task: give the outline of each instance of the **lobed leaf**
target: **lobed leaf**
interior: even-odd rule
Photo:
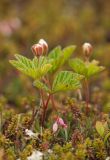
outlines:
[[[43,76],[49,71],[52,66],[46,57],[41,56],[39,59],[36,57],[32,60],[29,59],[21,55],[15,55],[16,60],[11,60],[10,63],[19,70],[23,73],[35,79],[39,79]]]
[[[85,76],[87,73],[87,69],[84,62],[80,59],[78,58],[76,58],[69,61],[69,63],[70,67],[77,73]]]
[[[60,55],[62,51],[61,50],[61,46],[59,46],[55,47],[49,54],[48,57],[54,59],[59,58]]]
[[[61,66],[65,64],[65,63],[69,58],[72,54],[76,47],[75,45],[70,45],[72,46],[67,47],[62,50],[61,51],[61,47],[59,46],[52,50],[48,56],[50,59],[53,59],[51,71],[50,69],[50,72],[54,72],[58,70]]]
[[[52,92],[54,93],[62,91],[66,91],[80,88],[81,86],[80,81],[82,78],[83,77],[79,75],[70,71],[62,71],[58,73],[54,80],[52,87]]]
[[[105,68],[101,66],[98,66],[98,62],[94,61],[96,62],[95,64],[93,60],[92,62],[87,64],[87,70],[88,68],[87,76],[88,78],[104,70]]]
[[[104,70],[104,67],[100,66],[98,66],[98,61],[93,60],[92,62],[84,62],[80,59],[76,58],[74,59],[69,61],[69,64],[70,66],[75,72],[84,76],[87,78],[89,78],[94,75]]]
[[[62,65],[68,60],[73,53],[76,48],[76,46],[74,45],[70,45],[72,46],[69,46],[63,49],[62,54],[63,54]]]

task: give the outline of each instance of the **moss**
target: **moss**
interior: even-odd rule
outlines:
[[[27,145],[24,149],[20,155],[21,160],[27,160],[27,157],[31,155],[33,150],[32,146],[31,145]]]
[[[107,155],[106,149],[104,143],[101,139],[98,138],[94,140],[93,143],[94,153],[96,157],[97,158],[101,160],[106,160],[104,159],[108,156]]]
[[[83,144],[79,144],[77,147],[75,154],[76,159],[81,160],[85,160],[87,152],[86,153],[86,149],[84,145]]]
[[[46,141],[51,141],[52,137],[52,134],[50,130],[48,129],[46,129],[43,134],[43,139],[44,143]]]
[[[6,150],[6,154],[7,160],[16,160],[16,155],[14,151],[14,148],[9,148]]]
[[[8,147],[13,145],[13,142],[9,139],[4,136],[5,135],[0,134],[0,148],[3,147],[5,149],[9,148]]]

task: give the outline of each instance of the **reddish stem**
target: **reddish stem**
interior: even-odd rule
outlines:
[[[51,97],[51,95],[50,93],[47,99],[46,103],[43,107],[42,122],[42,127],[44,127],[44,125],[46,114],[47,109],[49,101]]]
[[[50,96],[53,108],[57,111],[57,109],[55,105],[54,98],[54,96],[52,94],[51,97]],[[51,85],[49,80],[45,78],[44,79],[45,82],[51,89]]]

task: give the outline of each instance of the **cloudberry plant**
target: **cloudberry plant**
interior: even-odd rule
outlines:
[[[89,91],[89,79],[94,75],[104,70],[104,67],[100,66],[98,61],[95,60],[89,61],[93,51],[92,45],[88,43],[84,43],[82,47],[83,51],[84,60],[77,58],[70,59],[76,47],[75,45],[71,45],[63,49],[59,46],[55,47],[52,51],[49,51],[48,43],[41,38],[36,45],[35,43],[31,48],[34,56],[32,60],[24,56],[17,54],[15,56],[15,60],[10,60],[10,63],[16,68],[24,74],[31,77],[33,86],[36,88],[40,97],[39,104],[33,104],[29,105],[32,107],[31,113],[29,112],[25,114],[19,114],[19,116],[14,116],[10,119],[11,122],[7,124],[7,130],[4,132],[6,137],[9,136],[13,143],[16,143],[14,147],[20,146],[20,150],[23,150],[23,152],[19,154],[19,148],[17,151],[17,155],[20,155],[21,159],[25,159],[30,156],[34,149],[38,149],[43,152],[47,152],[50,148],[50,153],[46,153],[47,159],[73,159],[77,160],[82,159],[86,160],[87,157],[93,160],[98,159],[105,158],[109,152],[106,152],[106,146],[108,150],[108,148],[110,133],[109,125],[99,120],[105,121],[103,117],[96,117],[95,113],[98,114],[97,109],[95,110],[89,108],[90,103],[91,103]],[[70,93],[79,95],[79,99],[75,98],[67,98],[66,101],[67,105],[63,109],[58,106],[56,97],[60,96],[60,92],[66,92],[71,91]],[[84,86],[85,96],[86,102],[82,102],[82,96],[81,92],[83,84]],[[63,70],[63,66],[68,60],[71,70]],[[100,144],[101,150],[105,152],[102,155],[97,148],[97,144]],[[53,112],[50,114],[51,110]],[[97,138],[99,135],[99,139]],[[13,137],[15,138],[13,141]],[[94,140],[97,139],[97,141]]]
[[[75,90],[79,89],[81,86],[80,80],[84,77],[79,74],[75,73],[71,71],[61,71],[61,68],[73,53],[74,49],[75,51],[76,46],[72,45],[68,47],[67,47],[62,50],[60,46],[57,47],[50,52],[49,53],[48,55],[43,53],[48,51],[48,47],[47,43],[43,40],[42,39],[38,42],[39,43],[32,46],[32,50],[35,54],[34,58],[31,60],[23,56],[19,55],[15,55],[16,60],[11,60],[10,63],[19,70],[29,76],[33,78],[33,85],[37,87],[39,90],[39,92],[41,97],[42,105],[41,103],[42,108],[41,125],[43,128],[45,124],[45,121],[46,113],[48,106],[48,105],[51,100],[52,106],[55,110],[57,113],[57,109],[54,103],[54,94],[56,94],[62,91]],[[46,99],[44,98],[47,97]]]

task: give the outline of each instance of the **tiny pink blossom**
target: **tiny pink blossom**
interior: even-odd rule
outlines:
[[[55,133],[58,129],[59,125],[60,126],[65,129],[67,128],[67,124],[65,124],[64,120],[60,117],[58,117],[53,125],[53,132]]]
[[[58,125],[56,121],[53,125],[53,130],[54,134],[58,129]]]
[[[65,124],[62,118],[58,117],[57,119],[57,123],[62,126]]]
[[[67,126],[64,122],[64,120],[60,117],[58,117],[57,120],[58,125],[62,126],[63,128],[67,128]]]

